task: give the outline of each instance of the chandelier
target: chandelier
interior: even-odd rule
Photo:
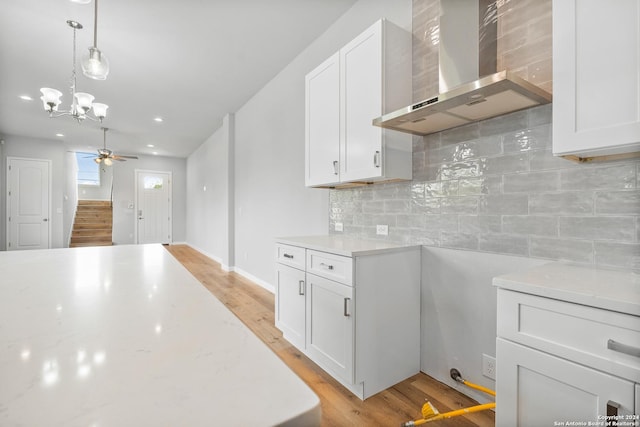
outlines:
[[[76,31],[83,28],[82,24],[68,19],[67,23],[73,30],[73,61],[70,90],[72,102],[69,110],[59,110],[59,106],[61,101],[62,92],[51,88],[41,88],[43,105],[50,117],[57,117],[69,115],[75,119],[80,123],[87,118],[94,121],[101,121],[105,118],[108,105],[101,103],[93,102],[94,96],[88,93],[80,92],[76,92]],[[93,116],[87,115],[93,109]]]

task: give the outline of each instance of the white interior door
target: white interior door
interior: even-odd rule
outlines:
[[[171,243],[171,232],[172,228],[171,209],[171,172],[140,171],[136,171],[136,199],[137,243],[143,244],[148,243]]]
[[[44,249],[50,248],[50,161],[46,160],[17,158],[8,158],[7,215],[7,250]]]

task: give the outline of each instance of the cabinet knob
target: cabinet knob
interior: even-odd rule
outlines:
[[[295,256],[286,253],[282,255],[284,256],[282,257],[289,259],[293,259],[294,257]]]
[[[320,263],[319,265],[324,268],[328,270],[332,270],[335,268],[333,267],[335,266],[324,263]]]

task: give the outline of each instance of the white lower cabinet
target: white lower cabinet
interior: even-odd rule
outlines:
[[[640,316],[499,288],[498,293],[497,337],[496,426],[622,425],[637,426],[640,407],[637,394],[640,381]],[[616,418],[620,424],[611,423]]]
[[[355,304],[353,288],[312,274],[307,274],[307,315],[306,346],[307,354],[319,365],[345,381],[353,384],[354,338],[354,310]]]
[[[280,297],[276,300],[275,309],[275,324],[283,333],[286,339],[296,346],[300,347],[305,345],[305,315],[306,311],[305,304],[305,272],[282,264],[277,264],[276,294]]]
[[[419,372],[420,368],[420,248],[360,242],[338,237],[321,239],[327,247],[307,243],[307,239],[288,238],[285,243],[277,242],[276,324],[285,338],[360,399],[365,399]],[[302,252],[306,262],[301,263]],[[349,250],[352,245],[358,250]]]
[[[588,422],[603,421],[607,413],[622,416],[634,414],[634,383],[597,370],[502,339],[497,339],[496,356],[499,362],[497,395],[496,426],[553,426],[565,421]]]

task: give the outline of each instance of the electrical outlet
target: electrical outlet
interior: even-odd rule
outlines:
[[[339,222],[336,222],[334,228],[335,232],[336,231],[342,232],[343,230],[343,223]]]
[[[376,228],[376,234],[378,235],[382,235],[387,236],[388,234],[388,225],[377,225]]]
[[[482,356],[482,374],[486,377],[495,380],[496,374],[496,360],[494,357],[484,354]]]

